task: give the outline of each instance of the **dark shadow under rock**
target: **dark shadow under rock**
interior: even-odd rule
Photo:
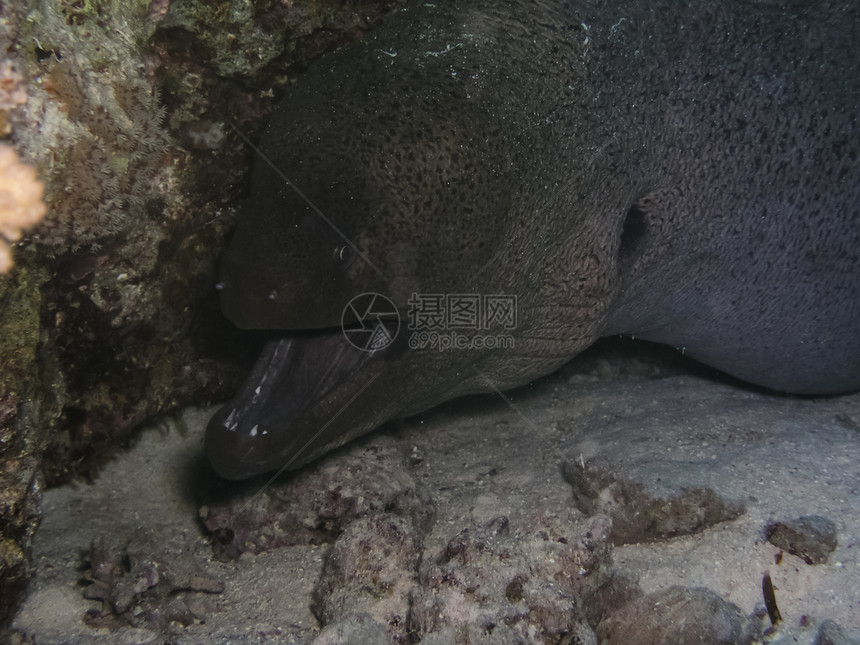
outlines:
[[[745,511],[742,503],[724,499],[710,488],[698,488],[688,489],[669,499],[657,498],[650,495],[643,484],[616,476],[607,469],[588,463],[565,462],[562,468],[565,479],[572,485],[575,506],[586,515],[605,514],[611,518],[612,526],[609,536],[610,541],[616,545],[656,542],[698,533],[718,523],[735,519]]]

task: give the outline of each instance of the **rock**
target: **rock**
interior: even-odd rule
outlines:
[[[260,480],[242,484],[230,481],[227,485],[227,500],[211,502],[200,511],[205,525],[213,534],[216,554],[223,559],[237,557],[243,552],[261,553],[283,546],[302,544],[320,544],[334,541],[352,521],[363,516],[384,511],[406,518],[423,533],[432,525],[435,513],[432,501],[415,480],[405,458],[390,437],[374,436],[335,453],[292,476],[276,482],[262,490]]]
[[[564,477],[572,485],[575,506],[587,515],[604,514],[611,518],[612,524],[609,539],[615,545],[655,542],[698,533],[718,523],[735,519],[745,511],[742,503],[723,499],[710,488],[697,488],[685,490],[679,495],[667,499],[651,497],[641,483],[617,477],[605,469],[590,463],[566,462],[563,466]]]
[[[736,645],[752,642],[751,638],[744,635],[739,607],[725,601],[712,591],[702,588],[685,588],[677,586],[641,597],[626,605],[601,622],[596,631],[601,645],[727,645]]]
[[[640,588],[637,581],[616,572],[612,571],[604,582],[595,588],[583,598],[583,607],[586,619],[591,626],[595,627],[605,618],[623,606],[645,595]]]
[[[321,575],[314,590],[313,610],[325,625],[346,619],[351,615],[365,615],[386,629],[390,640],[396,643],[408,643],[407,625],[410,593],[417,582],[419,561],[421,553],[421,538],[407,520],[388,513],[379,513],[358,519],[349,524],[333,545],[326,558]]]
[[[43,480],[42,452],[51,435],[51,425],[60,413],[59,406],[52,404],[56,394],[39,384],[40,377],[51,378],[56,376],[53,363],[40,360],[40,287],[47,279],[47,272],[17,267],[12,275],[0,275],[0,397],[0,641],[4,636],[4,626],[14,613],[19,598],[25,592],[32,569],[29,561],[35,533],[40,522]],[[62,390],[62,379],[56,379],[55,390]]]
[[[40,522],[41,491],[37,460],[33,458],[21,458],[0,454],[0,640],[3,636],[3,626],[15,611],[19,597],[26,591],[31,570],[29,559],[34,534]],[[25,436],[17,439],[24,445]],[[3,419],[0,413],[0,430]]]
[[[512,530],[507,519],[501,516],[482,528],[467,528],[451,539],[440,558],[422,570],[421,585],[414,595],[410,625],[423,638],[437,634],[431,642],[448,643],[541,643],[595,642],[593,633],[583,618],[579,598],[597,583],[598,569],[609,561],[609,546],[600,527],[605,526],[606,518],[594,518],[588,522],[576,522],[569,516],[560,515],[538,515],[523,528]]]
[[[785,521],[769,523],[765,530],[767,540],[775,546],[803,559],[809,565],[825,563],[830,554],[837,548],[837,529],[835,523],[824,517],[811,515]]]

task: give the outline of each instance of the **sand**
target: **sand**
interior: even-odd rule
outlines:
[[[507,401],[493,395],[458,401],[415,418],[392,424],[364,442],[394,444],[435,507],[436,521],[423,538],[422,562],[435,562],[447,543],[464,528],[484,526],[499,515],[523,531],[538,512],[569,512],[573,491],[562,475],[562,463],[597,464],[619,476],[642,484],[651,496],[668,498],[690,488],[710,488],[722,498],[744,504],[744,514],[693,535],[614,548],[611,561],[618,571],[635,577],[646,594],[675,585],[710,588],[745,614],[763,613],[762,573],[771,574],[783,622],[763,643],[812,643],[823,620],[835,620],[850,638],[860,639],[860,395],[810,399],[777,396],[684,369],[652,370],[613,356],[588,361],[509,394]],[[213,479],[202,457],[202,434],[213,409],[186,409],[181,418],[146,429],[129,452],[107,465],[94,484],[69,484],[44,492],[44,519],[35,541],[36,578],[12,625],[19,635],[42,645],[89,643],[312,643],[322,626],[309,607],[329,544],[298,544],[228,562],[216,561],[197,515]],[[118,546],[131,542],[134,555],[149,552],[165,566],[196,566],[204,576],[223,582],[223,593],[189,593],[187,605],[202,618],[185,627],[171,625],[168,639],[151,623],[132,628],[120,618],[117,629],[88,626],[82,619],[86,611],[98,611],[103,604],[83,597],[83,561],[92,541],[99,539]],[[824,564],[811,565],[767,542],[763,533],[768,521],[822,515],[836,524],[838,545]],[[354,446],[325,459],[346,460]]]

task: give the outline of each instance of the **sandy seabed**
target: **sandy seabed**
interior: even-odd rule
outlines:
[[[538,511],[571,507],[571,486],[562,478],[562,463],[608,463],[618,475],[641,484],[657,498],[693,488],[712,488],[721,498],[743,502],[744,514],[691,536],[613,548],[612,563],[619,572],[635,577],[646,594],[675,585],[709,588],[740,608],[742,614],[763,613],[762,575],[771,574],[783,623],[762,641],[769,643],[812,643],[823,620],[835,620],[849,638],[860,639],[860,394],[811,399],[776,396],[691,372],[643,369],[615,356],[593,358],[509,395],[509,402],[490,396],[455,402],[417,418],[399,422],[365,440],[395,442],[435,506],[435,522],[423,538],[422,561],[438,558],[451,538],[467,527],[481,527],[502,515],[514,526],[523,526]],[[321,573],[329,544],[288,546],[227,562],[216,561],[198,515],[212,477],[202,456],[202,436],[212,409],[186,409],[180,420],[146,429],[132,450],[106,466],[95,484],[68,484],[44,493],[44,518],[35,541],[36,578],[12,625],[22,640],[32,638],[37,645],[91,643],[312,643],[323,627],[311,609],[313,589]],[[93,626],[83,615],[97,613],[103,603],[83,597],[82,562],[94,539],[116,544],[134,542],[136,548],[194,562],[201,574],[223,582],[224,592],[204,594],[190,608],[204,617],[166,636],[150,625]],[[811,565],[765,541],[764,528],[768,523],[808,515],[824,516],[836,524],[838,545],[823,564]],[[325,458],[347,459],[351,447]]]

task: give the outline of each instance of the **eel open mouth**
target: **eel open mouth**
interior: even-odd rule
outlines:
[[[249,377],[234,398],[214,415],[208,425],[205,438],[205,451],[214,469],[220,476],[230,479],[241,479],[279,468],[295,468],[311,460],[321,447],[331,443],[338,434],[332,426],[348,405],[352,387],[342,388],[374,354],[347,343],[341,328],[306,332],[293,332],[266,345]]]

